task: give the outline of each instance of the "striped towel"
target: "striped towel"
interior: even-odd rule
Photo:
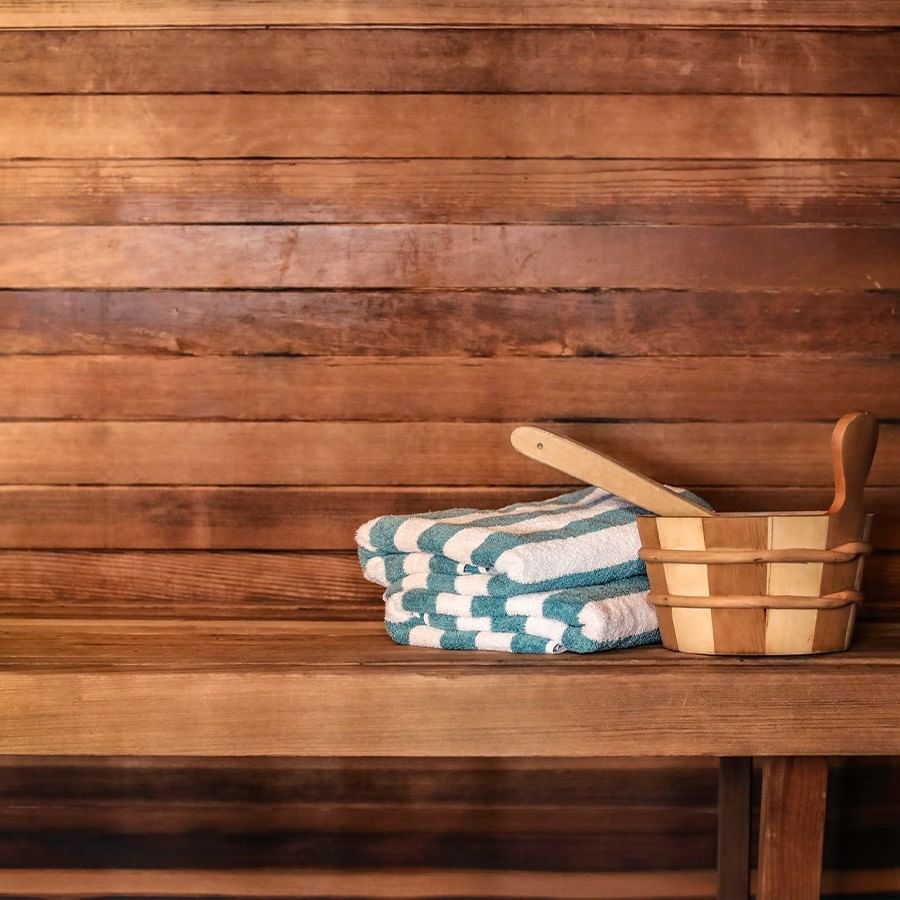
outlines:
[[[643,563],[637,559],[640,542],[635,521],[642,510],[598,488],[585,488],[549,500],[515,504],[493,511],[458,509],[407,516],[388,515],[371,520],[360,527],[356,535],[364,577],[385,587],[410,575],[455,576],[456,592],[506,595],[599,584],[646,572]]]
[[[534,653],[557,653],[567,651],[583,653],[634,646],[659,640],[655,612],[646,599],[648,584],[645,576],[635,576],[601,585],[522,595],[507,598],[439,594],[424,602],[410,603],[408,595],[398,592],[386,598],[385,620],[388,633],[397,643],[453,649],[482,649]]]
[[[598,488],[585,488],[549,500],[516,504],[494,511],[459,509],[408,516],[384,516],[365,523],[356,534],[364,576],[385,588],[385,623],[390,636],[399,643],[450,649],[486,649],[528,653],[591,652],[658,641],[655,612],[646,599],[645,565],[637,558],[640,543],[635,520],[642,510]]]

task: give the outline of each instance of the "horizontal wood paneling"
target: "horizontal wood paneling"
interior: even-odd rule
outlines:
[[[900,135],[894,126],[900,113],[900,98],[823,96],[621,95],[300,94],[270,95],[225,94],[161,95],[0,96],[0,158],[325,157],[611,157],[615,158],[890,159],[900,156]]]
[[[716,805],[716,761],[694,756],[675,761],[658,758],[511,758],[507,760],[431,758],[424,767],[410,766],[408,760],[385,757],[278,758],[178,757],[125,756],[94,759],[81,757],[1,756],[0,761],[0,795],[5,809],[28,798],[49,802],[123,802],[130,798],[199,805],[228,804],[243,800],[260,803],[304,805],[330,801],[345,808],[388,800],[395,804],[488,806],[493,803],[526,806],[582,808],[625,806],[655,809],[672,802],[689,802],[706,809]],[[866,802],[878,798],[865,774],[885,770],[885,759],[844,761],[833,770],[859,789]]]
[[[882,94],[900,90],[900,77],[894,64],[900,47],[896,34],[883,31],[790,31],[784,30],[535,28],[489,29],[176,29],[32,31],[0,33],[0,93],[135,93],[396,91],[400,92],[789,93]]]
[[[617,866],[647,862],[654,846],[662,845],[667,866],[683,865],[702,855],[708,858],[709,836],[716,820],[713,809],[629,809],[625,828],[616,822],[616,811],[607,807],[557,808],[502,804],[396,804],[382,798],[376,818],[370,804],[337,804],[325,798],[318,804],[222,802],[214,808],[175,802],[166,807],[136,799],[118,803],[105,801],[62,804],[57,800],[4,810],[0,822],[0,858],[19,850],[17,865],[90,866],[91,862],[114,868],[113,854],[129,857],[141,852],[149,862],[175,867],[188,854],[199,865],[214,868],[222,862],[282,866],[307,855],[331,854],[355,866],[378,865],[378,853],[385,867],[397,865],[435,866],[463,860],[495,872],[499,857],[508,866],[527,868],[537,850],[558,870],[563,853],[579,867],[598,852],[611,861],[596,868],[616,868],[616,848],[627,847]],[[446,842],[453,835],[452,860],[448,858]],[[683,836],[678,842],[666,838],[679,830]],[[482,832],[485,820],[490,821],[490,833]],[[565,834],[571,835],[571,844],[565,847]],[[37,824],[49,834],[37,833]],[[156,830],[152,844],[147,835]]]
[[[351,815],[297,815],[290,820],[290,809],[275,811],[270,822],[290,822],[296,830],[245,835],[203,831],[157,835],[155,841],[121,832],[113,842],[92,828],[69,835],[62,828],[51,829],[43,841],[37,835],[27,842],[16,835],[14,843],[33,852],[21,856],[18,865],[91,868],[90,864],[108,860],[115,871],[115,858],[126,860],[139,854],[162,869],[178,869],[178,863],[187,856],[199,866],[215,870],[227,859],[226,869],[287,869],[307,859],[353,861],[344,869],[414,869],[476,865],[484,859],[495,865],[485,875],[506,870],[525,870],[537,859],[558,860],[549,870],[565,869],[566,859],[597,859],[594,870],[619,873],[646,859],[652,846],[659,846],[659,863],[673,869],[706,853],[708,823],[714,813],[682,811],[672,814],[659,812],[628,812],[629,829],[615,833],[614,815],[574,813],[569,834],[552,833],[553,814],[546,815],[545,828],[536,834],[509,834],[504,831],[504,821],[519,822],[523,828],[540,822],[541,812],[494,808],[487,817],[492,823],[492,832],[463,834],[452,828],[453,810],[438,818],[432,809],[394,811],[394,820],[406,815],[408,829],[399,833],[362,832],[358,823],[372,820],[371,808]],[[387,828],[391,825],[391,808],[380,803],[379,816]],[[473,826],[477,815],[463,811],[456,820]],[[594,818],[594,833],[578,833],[579,819],[589,825]],[[346,822],[344,829],[327,831],[327,819]],[[432,821],[435,831],[418,832],[420,820]],[[242,862],[259,858],[263,865],[243,867]],[[265,820],[268,810],[263,806],[253,812]],[[443,818],[449,820],[447,832],[437,831]],[[681,834],[677,841],[665,838],[672,832]],[[305,822],[310,830],[296,829]],[[318,896],[333,897],[331,891]]]
[[[3,615],[50,617],[163,617],[180,616],[204,618],[379,619],[382,615],[381,588],[362,579],[356,553],[289,553],[127,552],[30,552],[0,551],[0,593]]]
[[[463,492],[429,488],[411,492],[398,489],[206,488],[108,488],[74,487],[25,488],[2,487],[0,495],[5,502],[0,513],[0,548],[134,549],[251,549],[255,550],[352,549],[355,529],[371,515],[411,512],[431,508],[445,508],[464,498],[491,509],[491,501],[513,502],[523,496],[547,496],[549,492],[478,489]]]
[[[864,161],[816,162],[573,160],[394,160],[73,161],[0,163],[0,219],[6,223],[105,224],[289,222],[470,222],[475,223],[766,224],[823,223],[892,226],[897,220],[890,203],[900,203],[900,163]]]
[[[151,0],[138,6],[125,0],[86,0],[74,6],[64,0],[43,0],[39,6],[20,0],[4,0],[0,6],[0,27],[38,28],[51,27],[147,25],[318,25],[444,24],[461,25],[492,23],[523,25],[548,24],[619,24],[702,25],[727,24],[777,25],[889,26],[897,24],[898,16],[894,0],[769,0],[763,7],[755,0],[684,0],[675,7],[664,0],[605,0],[599,3],[588,0],[524,0],[513,5],[503,0],[459,0],[449,3],[438,0],[346,0],[338,4],[325,0],[239,0],[224,5],[213,0]]]
[[[598,763],[623,709],[682,708],[682,722],[645,752],[676,752],[693,726],[712,752],[750,752],[746,732],[760,727],[787,752],[821,752],[821,729],[859,671],[873,690],[848,710],[870,750],[897,752],[889,730],[900,579],[900,444],[892,421],[884,426],[867,505],[877,514],[856,650],[811,668],[795,721],[766,671],[785,671],[793,697],[802,663],[678,659],[658,648],[584,659],[529,660],[397,650],[382,633],[380,590],[359,577],[353,530],[369,516],[471,504],[485,508],[557,494],[569,480],[512,452],[505,420],[542,419],[669,482],[696,486],[719,510],[825,508],[832,498],[827,419],[859,406],[896,421],[898,242],[896,226],[898,43],[899,6],[885,0],[498,3],[490,0],[151,2],[0,2],[1,93],[0,176],[0,223],[74,228],[0,229],[0,354],[64,354],[0,359],[0,417],[85,418],[89,421],[5,422],[0,438],[0,596],[5,730],[35,750],[224,752],[237,735],[244,750],[346,752],[435,752],[428,742],[452,720],[457,750],[473,733],[454,723],[483,712],[481,753],[551,752],[563,738],[585,761],[171,761],[0,763],[0,895],[303,896],[712,896],[714,765]],[[895,763],[833,767],[826,865],[868,869],[833,875],[828,891],[885,890],[900,884],[889,849],[897,844]],[[441,715],[378,700],[387,673],[403,674],[392,696],[420,694],[452,675],[455,689]],[[520,711],[542,694],[545,706],[582,713],[573,725]],[[584,675],[597,665],[620,670],[601,695]],[[515,667],[517,677],[489,680],[500,665]],[[534,359],[602,355],[664,359]],[[359,24],[428,27],[278,28]],[[574,669],[583,682],[552,693]],[[733,696],[738,668],[747,696]],[[123,680],[104,667],[132,668]]]
[[[635,291],[475,291],[413,292],[391,291],[115,291],[0,291],[0,353],[146,354],[161,353],[207,355],[295,354],[305,356],[706,356],[713,345],[717,355],[813,354],[891,356],[900,349],[900,291],[753,292]]]
[[[657,867],[707,867],[715,812],[711,809],[629,809],[624,827],[615,809],[548,810],[538,807],[492,805],[488,807],[398,806],[381,800],[375,822],[372,805],[346,809],[324,802],[318,809],[285,804],[272,808],[266,804],[243,805],[243,818],[258,821],[256,828],[240,830],[241,805],[235,804],[231,822],[215,808],[183,810],[176,802],[162,815],[144,802],[137,809],[147,813],[144,829],[158,828],[153,840],[116,822],[133,820],[135,810],[102,804],[96,812],[88,806],[45,816],[42,803],[32,805],[32,820],[44,823],[44,834],[18,830],[14,816],[8,816],[11,833],[7,839],[0,829],[0,858],[20,854],[15,866],[50,867],[117,867],[139,855],[148,867],[177,869],[185,858],[203,869],[276,869],[297,866],[314,859],[346,870],[473,866],[489,875],[506,869],[548,871],[620,871],[641,868],[657,847]],[[680,835],[677,840],[666,839],[672,831]]]
[[[182,616],[196,618],[321,620],[378,619],[382,614],[381,588],[362,579],[355,552],[254,553],[189,551],[0,551],[0,593],[3,615],[16,617],[87,618],[111,617],[146,618]],[[889,620],[896,618],[900,591],[900,553],[880,552],[866,561],[863,588],[865,599],[859,614],[864,620]]]
[[[598,849],[610,842],[610,830],[620,829],[620,845],[610,848],[609,858],[638,861],[641,867],[707,865],[715,842],[715,762],[711,760],[515,760],[497,761],[433,759],[421,768],[390,759],[281,760],[153,759],[6,758],[0,772],[0,861],[17,865],[45,854],[56,854],[55,866],[87,865],[98,855],[112,868],[138,856],[149,866],[172,856],[175,844],[181,852],[173,863],[220,869],[224,859],[256,868],[297,864],[297,856],[315,840],[328,864],[353,870],[366,863],[369,839],[388,858],[405,851],[421,853],[420,866],[448,865],[465,853],[471,865],[496,875],[498,859],[510,865],[544,836],[545,851],[520,864],[525,871],[593,869]],[[867,854],[867,864],[892,863],[889,847],[895,832],[883,818],[900,769],[891,760],[836,760],[832,765],[826,865],[840,865],[850,850],[865,841],[875,844]],[[654,857],[654,831],[670,829],[662,855]],[[860,815],[843,816],[851,793]],[[568,850],[560,844],[566,830],[574,837]],[[85,854],[80,861],[68,858],[77,851]],[[593,852],[588,835],[597,835]]]
[[[896,621],[900,610],[900,554],[892,552],[872,555],[865,563],[863,587],[865,594],[865,603],[860,612],[861,618],[889,621]]]
[[[545,496],[550,492],[469,489],[454,492],[446,489],[403,490],[386,488],[346,489],[192,487],[0,487],[0,547],[7,549],[41,549],[328,550],[353,549],[356,528],[372,515],[409,513],[467,503],[489,509],[507,502]],[[804,488],[695,488],[720,511],[826,509],[833,497],[833,490]],[[879,549],[900,550],[900,516],[897,511],[900,492],[896,487],[870,488],[867,497],[869,510],[877,515],[871,542]]]
[[[377,422],[155,422],[7,422],[0,429],[0,484],[418,485],[572,485],[575,480],[513,451],[509,437],[515,423]],[[742,423],[579,423],[549,422],[546,427],[597,448],[658,479],[674,484],[831,486],[833,482],[829,423],[754,422]],[[870,485],[892,485],[900,462],[900,426],[882,424],[879,448],[869,481]]]
[[[727,420],[836,419],[845,411],[860,407],[886,419],[900,418],[900,396],[896,389],[896,362],[890,359],[770,357],[506,359],[233,357],[143,357],[131,356],[0,356],[0,380],[7,388],[0,396],[0,418],[107,419],[365,420],[402,421],[560,419],[672,419]]]
[[[783,289],[884,289],[900,287],[900,228],[713,226],[384,225],[238,226],[0,226],[0,283],[9,288],[287,288],[291,287],[502,288],[699,288],[711,290]]]

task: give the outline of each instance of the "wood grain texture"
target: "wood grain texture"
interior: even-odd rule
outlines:
[[[382,29],[175,29],[31,31],[0,33],[0,57],[7,61],[0,75],[0,93],[378,92],[487,92],[880,94],[900,92],[900,81],[893,63],[900,46],[894,33],[883,31],[826,31],[691,29],[554,28]],[[702,67],[687,61],[702,58]]]
[[[0,226],[0,283],[10,288],[289,288],[293,287],[454,288],[694,288],[712,290],[759,289],[886,289],[900,287],[900,229],[886,228],[716,226],[384,225],[234,226]]]
[[[705,549],[733,548],[759,550],[768,549],[768,519],[760,518],[738,522],[713,516],[702,523]],[[715,565],[705,567],[710,595],[760,595],[766,593],[767,567],[765,563],[744,565]],[[721,632],[721,639],[716,642],[727,647],[731,622],[738,626],[742,620],[747,624],[752,617],[728,615],[728,610],[723,610],[723,614],[714,616],[714,630]],[[765,624],[763,615],[762,619],[763,633]]]
[[[477,866],[487,876],[507,870],[527,870],[541,851],[560,860],[553,868],[566,874],[567,864],[563,857],[587,859],[592,851],[602,856],[595,869],[609,875],[618,872],[655,840],[663,849],[661,858],[669,868],[700,858],[706,866],[708,835],[715,814],[709,810],[687,810],[670,815],[659,811],[634,810],[628,829],[615,834],[608,808],[572,810],[570,835],[564,834],[565,811],[516,807],[398,806],[382,801],[377,819],[370,808],[337,808],[326,802],[311,808],[246,803],[244,817],[250,824],[244,832],[237,803],[229,834],[217,834],[211,830],[229,822],[209,822],[177,805],[168,816],[160,815],[145,802],[138,805],[148,816],[147,825],[166,829],[153,846],[146,835],[123,830],[115,842],[107,829],[129,820],[128,810],[112,805],[95,810],[88,805],[44,816],[40,805],[33,811],[46,822],[47,836],[14,830],[9,843],[17,839],[24,852],[15,867],[54,868],[85,867],[96,859],[104,863],[100,869],[118,869],[118,861],[141,855],[148,867],[178,870],[181,859],[194,859],[193,867],[213,870],[238,866],[247,859],[259,859],[262,865],[240,866],[246,870],[284,869],[302,865],[303,858],[317,857],[347,871],[372,868],[417,870],[438,868],[468,859],[471,866]],[[106,813],[107,827],[76,828],[78,809],[88,818],[100,819]],[[166,827],[180,818],[186,826],[193,819],[198,825],[197,833],[172,831]],[[479,813],[490,819],[491,831],[486,834],[471,830]],[[668,841],[668,830],[683,826],[686,832],[680,841]],[[640,849],[626,850],[616,862],[617,851],[633,843]],[[80,860],[75,845],[83,843],[87,846]],[[268,833],[253,823],[272,822]],[[499,869],[496,855],[501,855],[507,865]],[[11,815],[8,821],[15,828],[17,818]],[[522,833],[530,823],[532,833]],[[588,830],[593,818],[594,834]],[[406,829],[400,824],[406,814]]]
[[[333,157],[550,157],[802,159],[893,159],[900,153],[900,138],[894,125],[900,112],[900,97],[663,95],[270,94],[147,95],[68,95],[0,96],[0,116],[7,126],[0,134],[0,158]]]
[[[474,25],[488,23],[521,25],[560,24],[614,24],[709,25],[713,24],[858,26],[889,26],[897,24],[897,9],[892,0],[864,0],[854,3],[843,0],[771,0],[763,7],[753,0],[687,0],[674,8],[663,0],[605,0],[599,4],[590,0],[567,0],[561,3],[544,0],[525,0],[512,6],[502,0],[459,0],[450,4],[436,0],[346,0],[338,5],[324,0],[239,0],[224,6],[214,0],[152,0],[137,7],[123,0],[88,0],[75,6],[60,0],[46,0],[38,6],[19,0],[5,0],[0,7],[0,28],[192,25],[348,25],[425,24]]]
[[[844,649],[852,639],[855,621],[853,607],[847,607],[840,609],[820,610],[817,618],[812,647],[813,652],[827,652]]]
[[[213,554],[203,551],[0,551],[0,598],[5,615],[23,617],[86,618],[109,617],[146,618],[181,616],[199,618],[378,619],[381,615],[381,589],[362,579],[355,552],[220,552]],[[884,551],[868,560],[864,585],[865,599],[859,614],[866,620],[888,621],[896,617],[900,592],[900,554]],[[721,612],[713,628],[721,627]]]
[[[218,900],[235,897],[250,897],[256,900],[321,896],[359,898],[361,889],[371,898],[419,898],[442,890],[493,898],[566,898],[595,898],[597,890],[612,891],[620,898],[707,898],[715,875],[709,871],[672,871],[599,874],[595,873],[540,873],[517,871],[487,874],[482,870],[439,869],[428,872],[396,870],[387,872],[380,866],[373,870],[349,871],[304,868],[269,871],[226,870],[220,871],[200,870],[162,871],[158,870],[14,869],[4,873],[6,882],[16,898],[36,892],[42,897],[71,897],[72,889],[92,895],[114,891],[117,896],[190,897],[198,896]],[[0,896],[4,896],[6,887],[0,887]]]
[[[353,536],[359,525],[376,514],[400,514],[451,506],[454,500],[472,500],[487,508],[521,498],[523,492],[482,489],[464,492],[442,489],[407,490],[376,488],[301,489],[295,488],[93,488],[0,488],[6,520],[0,524],[0,545],[7,548],[152,549],[348,550],[355,547]],[[529,492],[536,499],[554,491]]]
[[[750,840],[752,809],[752,783],[753,761],[747,757],[724,757],[719,760],[718,787],[717,883],[717,900],[748,900],[750,884]]]
[[[714,812],[707,807],[679,810],[673,814],[631,805],[628,832],[616,835],[609,806],[593,807],[583,802],[569,809],[531,803],[509,805],[500,800],[490,804],[391,802],[383,795],[368,803],[334,802],[344,780],[360,780],[360,761],[344,760],[344,778],[323,770],[332,794],[312,803],[250,801],[237,797],[241,785],[238,773],[219,780],[232,801],[213,799],[191,804],[173,797],[167,810],[161,801],[146,796],[153,787],[152,774],[145,781],[145,792],[123,802],[31,799],[31,829],[24,810],[16,803],[2,818],[7,840],[0,839],[11,858],[14,842],[22,853],[15,866],[84,866],[100,860],[103,868],[117,869],[131,858],[141,858],[147,867],[183,869],[182,860],[191,860],[191,868],[285,869],[302,864],[304,857],[315,856],[330,865],[350,871],[368,867],[422,869],[451,865],[466,858],[488,876],[509,869],[530,869],[541,842],[556,864],[542,866],[562,873],[579,871],[573,860],[590,858],[590,841],[595,841],[594,852],[606,851],[596,870],[616,871],[646,853],[645,847],[655,842],[669,847],[661,858],[669,867],[706,866]],[[681,825],[687,830],[682,839],[664,843],[664,831]],[[491,832],[480,834],[475,820],[481,815],[490,819]],[[559,785],[565,777],[544,768],[539,774]],[[623,769],[620,776],[642,783],[641,773]],[[273,794],[272,786],[257,783],[264,793]],[[446,778],[438,769],[432,776],[434,782]],[[616,863],[616,848],[627,847]],[[499,777],[506,777],[505,767],[497,767]],[[462,768],[457,778],[471,777]],[[594,776],[604,781],[603,770]],[[499,855],[506,865],[497,867]]]
[[[427,358],[145,357],[132,356],[0,356],[0,379],[7,389],[0,397],[0,416],[9,419],[170,419],[431,421],[464,420],[640,419],[757,420],[764,409],[767,420],[837,419],[847,409],[870,408],[884,419],[900,418],[895,361],[846,358],[721,358],[461,359]],[[823,382],[829,384],[829,392],[816,391]]]
[[[900,291],[750,292],[635,291],[628,290],[411,292],[401,291],[0,291],[0,352],[12,354],[126,354],[163,353],[196,355],[429,356],[707,356],[712,345],[719,356],[769,355],[892,356],[900,345]]]
[[[766,639],[767,609],[715,609],[712,614],[713,644],[718,652],[729,652],[728,648],[740,648],[742,652],[752,655],[765,654]]]
[[[371,868],[419,870],[465,862],[489,875],[507,870],[580,871],[570,860],[601,856],[595,871],[617,872],[642,855],[644,846],[655,842],[664,847],[659,860],[668,867],[706,866],[709,856],[707,848],[714,812],[708,809],[689,809],[672,814],[655,810],[632,809],[628,829],[616,829],[608,808],[557,809],[492,806],[394,804],[381,799],[376,819],[371,803],[348,808],[324,800],[316,805],[250,803],[236,804],[224,816],[200,815],[179,803],[163,816],[150,803],[138,801],[138,809],[148,814],[145,828],[159,828],[154,844],[146,835],[128,828],[129,809],[119,804],[79,804],[76,809],[58,809],[45,814],[40,801],[33,806],[34,821],[44,822],[44,833],[17,828],[26,815],[9,815],[9,838],[1,843],[18,844],[22,853],[15,867],[60,868],[75,866],[114,869],[139,856],[147,867],[178,870],[185,859],[191,860],[191,868],[273,870],[300,866],[310,857],[347,871]],[[474,820],[480,813],[492,822],[489,833],[478,833]],[[680,841],[666,841],[667,831],[682,826],[686,832]],[[534,866],[534,859],[544,851],[548,862]],[[567,834],[563,825],[567,811],[572,823]],[[81,811],[84,824],[78,828],[77,815]],[[353,778],[352,766],[347,765],[347,777]],[[118,823],[120,834],[110,834]],[[196,831],[186,830],[193,820]]]
[[[407,760],[388,757],[258,758],[247,760],[225,757],[180,758],[143,756],[94,759],[71,755],[51,758],[36,756],[0,756],[0,795],[3,799],[3,814],[16,815],[12,808],[31,796],[46,803],[42,813],[50,816],[55,805],[63,815],[68,804],[100,804],[104,801],[123,806],[141,800],[191,807],[197,821],[210,821],[219,806],[224,818],[241,816],[240,802],[247,799],[274,809],[291,807],[311,815],[313,805],[329,799],[347,814],[388,798],[391,806],[445,808],[533,807],[551,812],[587,810],[622,806],[653,811],[677,802],[695,806],[698,811],[712,811],[716,803],[716,761],[702,758],[508,758],[499,765],[492,759],[431,758],[427,768],[410,766]],[[858,789],[868,806],[881,795],[864,784],[866,777],[878,775],[892,786],[899,774],[891,760],[854,760],[835,767],[836,776],[845,788]],[[266,830],[265,822],[244,820],[250,830]]]
[[[7,729],[0,733],[0,752],[32,754],[269,755],[555,755],[745,755],[753,749],[767,755],[819,752],[830,754],[896,755],[900,748],[894,723],[898,709],[896,628],[868,626],[848,653],[802,661],[689,660],[653,648],[576,658],[518,660],[507,654],[464,656],[409,648],[401,653],[385,639],[381,623],[239,623],[118,621],[111,623],[3,619],[5,658],[0,677]],[[432,704],[396,704],[396,696],[427,692]],[[744,691],[734,692],[734,666],[740,666]],[[464,730],[455,725],[462,717],[471,724]],[[551,721],[539,712],[556,709]]]
[[[486,509],[517,499],[538,499],[557,490],[530,491],[369,488],[309,489],[305,488],[121,487],[4,487],[0,489],[0,547],[7,549],[34,549],[339,550],[352,549],[355,530],[364,521],[378,514],[402,514],[456,506],[452,501],[469,501]],[[827,489],[696,488],[720,511],[779,507],[792,509],[826,503]],[[878,549],[900,549],[900,518],[897,513],[898,488],[872,488],[869,503],[879,522],[872,539]]]
[[[0,484],[52,484],[395,485],[574,485],[578,481],[515,453],[510,443],[511,425],[497,423],[253,422],[137,422],[7,422],[0,430]],[[773,482],[801,487],[832,485],[827,449],[828,425],[812,423],[564,423],[551,423],[552,431],[584,443],[668,484],[764,486]],[[892,486],[900,452],[900,428],[885,425],[882,442],[869,486]],[[357,458],[360,445],[369,448],[364,458]],[[397,446],[408,448],[403,458],[397,458]],[[736,446],[746,452],[735,456]]]
[[[465,895],[516,900],[522,898],[570,900],[594,900],[598,890],[622,900],[642,900],[651,896],[657,900],[708,900],[716,884],[713,870],[599,873],[539,873],[519,871],[485,874],[483,870],[443,869],[426,872],[404,871],[386,872],[380,869],[359,871],[291,869],[277,871],[207,870],[164,871],[149,869],[94,870],[86,869],[7,869],[4,873],[13,896],[20,900],[23,894],[38,892],[41,897],[71,897],[72,889],[87,894],[115,892],[120,896],[201,897],[213,900],[248,897],[257,900],[321,896],[357,898],[363,888],[369,897],[418,898],[424,894],[449,890]],[[836,869],[823,872],[823,887],[830,892],[894,891],[900,883],[900,870],[895,869]]]
[[[766,759],[763,764],[763,779],[760,818],[760,842],[757,895],[760,900],[819,900],[821,884],[821,864],[825,821],[828,766],[825,757],[793,757]]]
[[[383,614],[380,588],[362,578],[355,553],[201,552],[30,552],[0,551],[0,593],[3,615],[65,617],[186,617],[205,618],[368,619],[376,622]]]
[[[242,853],[241,862],[259,868],[286,851],[314,823],[329,829],[342,822],[370,838],[401,832],[407,843],[428,852],[437,849],[430,837],[443,828],[461,837],[467,833],[466,823],[488,817],[502,844],[479,832],[485,851],[504,854],[529,847],[529,832],[553,840],[564,831],[564,816],[570,819],[573,837],[618,825],[627,837],[617,851],[618,858],[651,860],[656,844],[643,842],[655,815],[674,829],[663,852],[680,849],[688,865],[708,865],[714,845],[715,761],[700,758],[676,759],[429,759],[427,768],[412,766],[404,759],[334,759],[113,757],[100,759],[69,757],[5,757],[0,760],[0,860],[17,864],[16,854],[52,851],[106,853],[109,865],[126,858],[158,861],[172,838],[191,843],[194,851],[177,862],[200,864],[195,852],[210,853],[210,865],[220,867],[227,853]],[[840,760],[832,764],[826,866],[843,864],[853,851],[862,866],[891,865],[894,828],[886,817],[900,772],[894,759],[877,759]],[[352,853],[367,852],[364,844],[339,841],[339,834],[330,830],[329,864],[352,866]],[[595,869],[595,854],[588,852],[583,858],[563,853],[542,863],[560,873],[560,867]],[[694,832],[679,835],[675,826],[678,821]],[[384,809],[381,817],[370,814],[375,803]],[[403,814],[415,828],[404,828]],[[496,858],[487,867],[497,874]]]
[[[811,224],[895,225],[892,203],[900,202],[900,163],[892,161],[764,161],[475,159],[381,160],[116,160],[0,162],[0,219],[6,223],[57,224],[436,222],[502,223]]]
[[[510,443],[518,453],[588,485],[596,485],[630,503],[658,516],[711,516],[707,507],[659,483],[621,462],[594,448],[547,430],[533,426],[519,426],[511,432]]]
[[[866,561],[863,578],[863,589],[868,592],[864,603],[858,611],[859,618],[870,619],[888,619],[895,617],[898,604],[896,599],[900,594],[900,556],[892,553],[886,554],[875,554]]]
[[[0,430],[1,743],[18,734],[34,752],[202,752],[333,752],[485,752],[481,760],[347,760],[269,760],[99,759],[0,762],[0,894],[175,896],[552,896],[709,897],[714,887],[712,770],[706,763],[601,763],[602,752],[894,752],[900,531],[895,425],[886,430],[869,496],[879,553],[868,563],[858,648],[809,665],[677,660],[660,648],[552,662],[397,649],[382,632],[379,590],[361,578],[352,552],[354,527],[371,515],[469,504],[486,508],[561,492],[564,480],[510,452],[506,419],[617,419],[559,426],[672,483],[693,485],[719,509],[826,508],[831,495],[824,421],[858,405],[900,420],[894,401],[897,346],[897,66],[898,5],[882,0],[500,3],[491,1],[255,2],[0,2],[0,94],[0,179],[0,223],[50,228],[0,231],[0,354],[62,354],[0,361],[5,413],[84,420],[7,422]],[[896,889],[896,763],[837,764],[828,831],[826,892]],[[447,698],[441,716],[395,697],[436,692]],[[676,727],[653,739],[634,707],[657,723],[678,709]],[[471,733],[447,725],[473,710],[483,718]],[[547,760],[500,760],[495,753],[548,753]],[[383,396],[409,397],[412,422]],[[538,713],[551,704],[572,716],[568,724]]]

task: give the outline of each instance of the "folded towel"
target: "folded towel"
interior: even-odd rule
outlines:
[[[514,616],[537,616],[556,620],[567,625],[579,625],[585,622],[585,609],[602,601],[611,601],[647,593],[649,586],[646,576],[640,575],[592,586],[514,595],[506,597],[487,595],[473,595],[415,590],[388,590],[385,594],[385,602],[391,609],[430,616],[449,616],[472,619]]]
[[[356,536],[364,576],[385,588],[385,623],[389,634],[397,643],[448,649],[483,649],[527,653],[592,652],[659,641],[655,611],[646,598],[648,587],[644,564],[638,557],[640,542],[635,519],[645,511],[600,489],[589,487],[547,500],[514,504],[492,512],[468,508],[405,516],[382,516],[361,525]]]
[[[648,583],[646,577],[638,576],[596,586],[506,597],[468,597],[450,594],[419,595],[397,592],[386,598],[385,624],[393,639],[399,643],[455,649],[488,649],[530,653],[591,652],[657,642],[659,637],[654,609],[647,599]]]
[[[635,520],[644,511],[598,488],[586,488],[548,500],[510,505],[496,511],[460,509],[409,516],[390,515],[374,519],[361,526],[356,535],[364,577],[384,586],[400,581],[406,575],[482,576],[477,588],[460,582],[457,592],[508,595],[598,584],[646,572],[643,564],[637,557],[640,543]]]

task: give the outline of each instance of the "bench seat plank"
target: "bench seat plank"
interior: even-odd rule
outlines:
[[[7,619],[0,619],[0,754],[400,756],[894,755],[900,753],[900,625],[864,623],[852,651],[831,656],[778,659],[681,657],[657,647],[580,657],[539,658],[487,653],[455,653],[392,646],[377,622]]]

